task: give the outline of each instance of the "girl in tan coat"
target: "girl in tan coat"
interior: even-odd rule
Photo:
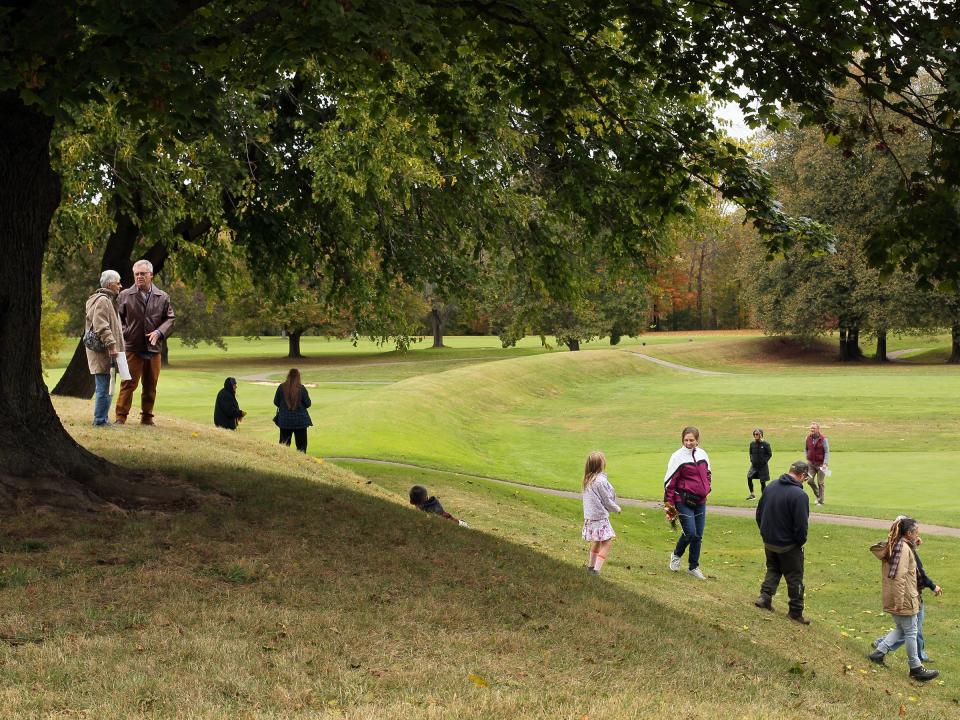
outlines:
[[[906,648],[911,678],[922,681],[928,681],[939,676],[938,671],[924,668],[919,658],[917,643],[918,616],[920,611],[919,577],[914,549],[919,533],[919,526],[916,520],[901,515],[892,525],[887,540],[873,545],[870,549],[882,564],[882,598],[884,611],[891,613],[895,623],[894,629],[878,643],[876,650],[868,656],[871,661],[882,665],[886,654],[895,643],[902,640]]]

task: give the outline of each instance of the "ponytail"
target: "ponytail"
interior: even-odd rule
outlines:
[[[892,557],[895,547],[903,538],[908,533],[918,525],[918,522],[914,519],[901,515],[894,522],[891,526],[885,546],[884,551],[884,559],[888,560]]]

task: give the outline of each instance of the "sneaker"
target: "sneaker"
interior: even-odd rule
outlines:
[[[801,614],[788,613],[788,618],[802,625],[808,625],[812,622]]]
[[[764,609],[773,612],[772,602],[771,598],[764,595],[760,595],[754,604],[757,608]]]
[[[917,680],[922,682],[926,682],[939,676],[939,672],[937,670],[927,669],[921,665],[910,669],[909,675],[911,679]]]
[[[595,568],[587,568],[589,573],[590,573],[594,575],[599,575],[600,571]]]
[[[690,575],[700,580],[707,580],[706,576],[702,572],[699,567],[690,569],[686,572]]]
[[[675,554],[671,554],[669,565],[669,570],[676,572],[680,569],[681,558]]]
[[[867,657],[870,661],[880,665],[884,665],[885,653],[878,650],[873,651],[875,652],[870,653]]]
[[[755,495],[751,493],[751,494],[746,497],[747,502],[748,501],[753,500],[755,499]]]
[[[819,506],[825,505],[823,504],[825,503],[821,500],[817,500],[815,504]]]
[[[116,416],[115,424],[122,425],[126,423],[126,417],[122,417],[118,416],[117,418]]]

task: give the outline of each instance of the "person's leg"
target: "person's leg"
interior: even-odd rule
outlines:
[[[911,669],[921,666],[921,662],[919,658],[917,646],[917,621],[918,615],[910,616],[894,616],[897,620],[901,627],[904,638],[904,644],[906,649],[908,664]]]
[[[281,428],[279,432],[279,442],[289,447],[291,443],[291,439],[293,434],[293,430],[290,430]]]
[[[598,543],[594,566],[594,570],[599,573],[605,561],[610,547],[612,543],[612,539],[604,541]]]
[[[694,510],[690,508],[681,502],[677,506],[678,518],[681,529],[673,554],[677,557],[682,557],[688,546],[696,530],[694,516]]]
[[[691,571],[699,567],[700,554],[705,526],[706,510],[706,505],[700,505],[694,511],[694,521],[693,534],[690,539],[690,552],[688,560],[689,568]]]
[[[592,570],[594,568],[596,560],[596,556],[599,549],[601,543],[599,541],[595,541],[590,544],[588,562],[586,567]]]
[[[822,504],[824,503],[824,495],[825,475],[822,470],[818,470],[816,474],[817,482],[817,495],[819,503]]]
[[[789,613],[797,617],[802,616],[804,608],[804,587],[803,583],[804,571],[804,552],[802,546],[798,546],[793,549],[780,555],[781,565],[788,589],[789,607]]]
[[[307,451],[307,429],[305,428],[294,430],[296,447],[299,452],[306,453]]]
[[[131,379],[122,381],[118,396],[115,413],[117,422],[125,423],[132,404],[133,395],[139,384],[142,373],[143,360],[135,353],[127,352],[126,357]]]
[[[749,495],[748,499],[754,497],[754,485],[752,476],[749,473],[747,476],[747,480]]]
[[[768,481],[760,479],[762,480],[758,481],[760,482],[761,490],[761,494],[765,491],[765,487]]]
[[[109,393],[109,385],[110,377],[109,373],[94,373],[95,385],[93,426],[100,426],[109,424],[109,410],[111,402],[111,397]]]
[[[161,358],[160,354],[156,354],[149,360],[143,361],[143,365],[141,399],[141,423],[152,424],[154,406],[156,397],[157,385],[161,367]]]
[[[766,564],[766,573],[760,588],[760,596],[758,599],[758,603],[766,605],[770,604],[777,590],[782,574],[782,570],[780,560],[780,554],[765,548]]]
[[[893,615],[894,627],[877,643],[876,650],[882,654],[886,654],[895,650],[904,644],[905,636],[896,619],[900,616]]]
[[[930,657],[926,653],[922,630],[925,614],[925,604],[921,601],[920,610],[917,619],[917,638],[918,656],[921,662],[925,662],[930,661]]]

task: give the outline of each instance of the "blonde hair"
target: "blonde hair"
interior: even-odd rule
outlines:
[[[584,490],[592,483],[596,476],[605,470],[605,457],[602,451],[593,451],[588,456],[586,461],[582,486]]]
[[[884,550],[884,559],[888,560],[892,557],[896,544],[906,535],[918,526],[918,522],[915,520],[906,516],[898,516],[892,525],[890,529]]]

